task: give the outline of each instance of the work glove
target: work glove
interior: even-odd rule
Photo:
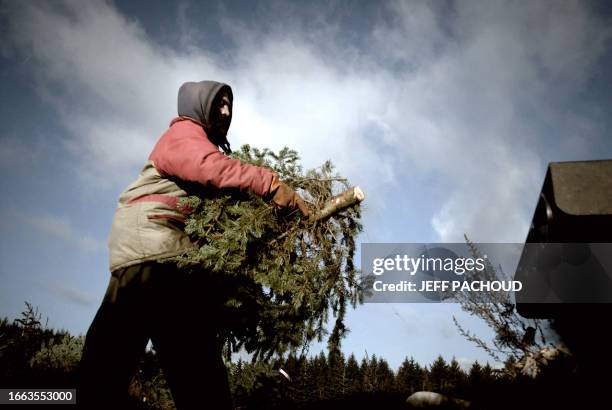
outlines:
[[[272,194],[272,202],[277,206],[281,208],[288,208],[294,210],[299,209],[306,219],[311,215],[303,200],[294,190],[280,180],[275,173],[270,189],[270,193]]]

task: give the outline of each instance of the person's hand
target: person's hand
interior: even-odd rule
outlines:
[[[279,180],[278,176],[275,175],[271,185],[270,192],[273,194],[272,201],[275,205],[281,208],[299,209],[306,219],[311,215],[303,200],[294,190],[284,183]]]

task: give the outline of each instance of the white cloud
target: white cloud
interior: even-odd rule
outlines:
[[[364,49],[338,41],[342,29],[324,7],[320,12],[307,11],[314,30],[306,28],[299,16],[277,19],[270,14],[268,24],[247,24],[226,11],[219,13],[220,26],[235,48],[219,54],[200,41],[201,32],[185,30],[190,15],[184,7],[179,10],[181,49],[174,50],[153,43],[139,23],[124,16],[108,3],[68,1],[51,5],[27,2],[15,5],[10,29],[12,44],[22,50],[34,66],[40,90],[57,109],[68,132],[67,147],[82,160],[77,171],[90,182],[121,188],[131,180],[175,111],[176,91],[182,82],[207,78],[230,82],[236,95],[234,122],[229,136],[234,147],[244,143],[275,148],[288,145],[300,151],[307,167],[331,158],[343,174],[366,188],[369,209],[383,209],[390,200],[406,209],[414,199],[400,193],[405,179],[417,175],[436,184],[428,189],[437,200],[418,197],[429,204],[432,227],[442,241],[461,241],[464,232],[477,241],[523,241],[546,161],[576,155],[576,147],[598,141],[600,129],[586,126],[580,115],[566,115],[565,105],[583,89],[612,32],[581,2],[512,4],[493,2],[460,2],[447,8],[430,3],[388,2],[371,32],[362,32]],[[549,134],[557,135],[558,143],[551,147]],[[583,157],[594,154],[588,147],[579,152]],[[213,33],[207,33],[207,41],[214,41]]]
[[[97,299],[97,298],[88,293],[82,291],[59,283],[54,281],[55,282],[46,283],[41,281],[39,285],[50,291],[57,296],[64,300],[66,300],[82,306],[89,306],[93,304]]]
[[[82,232],[67,221],[52,215],[25,215],[17,213],[18,215],[34,228],[45,234],[64,241],[69,244],[75,245],[83,251],[92,252],[98,252],[106,249],[105,243],[97,239],[87,232]]]
[[[440,16],[431,14],[430,5],[395,3],[397,26],[379,27],[375,32],[375,43],[386,45],[379,50],[388,58],[395,59],[408,67],[394,95],[398,109],[391,113],[389,121],[402,144],[397,147],[422,172],[430,172],[441,179],[444,199],[437,207],[431,222],[442,241],[462,241],[464,232],[477,241],[523,242],[542,179],[545,163],[553,158],[587,159],[597,154],[592,150],[593,132],[588,135],[591,141],[576,136],[576,131],[584,131],[584,119],[566,114],[567,104],[581,91],[612,32],[593,16],[584,4],[573,2],[553,5],[541,2],[520,5],[494,2],[478,3],[461,2],[448,11],[443,26]],[[556,144],[550,146],[551,134],[556,137]],[[579,152],[574,151],[578,145],[583,145]]]

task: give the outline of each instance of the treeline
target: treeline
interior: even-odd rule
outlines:
[[[352,353],[348,358],[341,353],[330,355],[320,354],[313,357],[292,354],[266,362],[251,363],[240,360],[228,364],[228,376],[236,408],[244,409],[355,409],[375,406],[380,409],[403,408],[407,397],[415,391],[429,390],[470,401],[483,409],[494,403],[500,409],[499,397],[520,397],[537,391],[541,392],[541,387],[526,379],[510,378],[486,365],[475,363],[465,372],[454,358],[449,363],[441,356],[428,366],[422,366],[410,357],[405,360],[397,371],[392,370],[385,359],[372,354],[358,361]],[[20,318],[10,321],[6,318],[0,320],[0,388],[75,388],[78,383],[78,369],[84,337],[76,337],[63,330],[52,330],[42,323],[41,316],[29,303]],[[130,387],[130,394],[133,399],[133,409],[174,409],[172,398],[154,352],[149,350],[143,356]],[[206,368],[197,376],[206,384]],[[553,387],[558,391],[559,384],[555,383]]]
[[[476,361],[467,372],[463,370],[457,360],[453,359],[447,363],[441,355],[429,366],[423,367],[412,358],[406,358],[396,373],[393,371],[386,360],[373,355],[358,361],[352,353],[347,359],[342,353],[328,356],[322,353],[315,357],[297,356],[292,354],[285,358],[279,358],[267,363],[248,363],[241,360],[230,365],[229,372],[231,385],[235,401],[238,406],[250,409],[255,408],[342,408],[367,402],[376,403],[379,408],[383,402],[390,408],[400,407],[409,395],[415,392],[425,390],[435,391],[451,396],[469,398],[500,383],[502,378],[487,364],[483,366]]]

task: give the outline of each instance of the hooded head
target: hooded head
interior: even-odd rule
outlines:
[[[233,96],[231,88],[227,84],[211,81],[202,81],[200,82],[188,82],[183,84],[180,88],[178,94],[178,115],[184,117],[188,117],[202,124],[202,125],[212,143],[220,147],[227,153],[231,153],[230,145],[226,138],[228,129],[231,122]]]

